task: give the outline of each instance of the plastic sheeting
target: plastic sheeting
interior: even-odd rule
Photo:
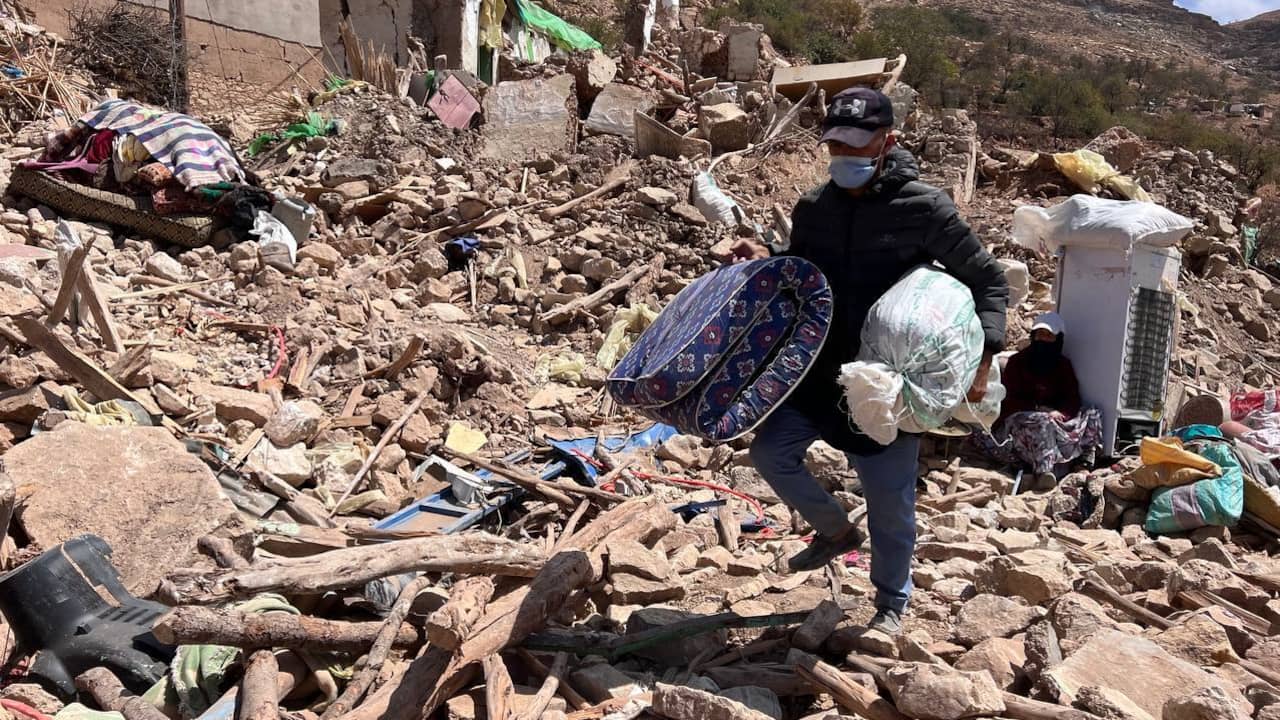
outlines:
[[[555,46],[568,51],[601,49],[602,45],[583,30],[527,0],[513,0],[523,23],[548,37]]]
[[[1194,228],[1192,221],[1159,205],[1145,202],[1108,200],[1085,195],[1076,195],[1061,203],[1047,209],[1034,206],[1018,207],[1014,214],[1012,233],[1016,242],[1031,250],[1053,255],[1060,247],[1068,245],[1105,248],[1129,248],[1136,243],[1156,247],[1172,247]]]
[[[984,334],[976,313],[971,291],[957,280],[933,266],[920,266],[908,273],[873,305],[861,332],[861,349],[856,362],[842,365],[840,379],[850,417],[862,432],[884,446],[893,442],[900,431],[919,433],[939,428],[954,416],[974,381],[983,352]],[[1005,393],[994,367],[986,398],[966,413],[967,418],[989,427],[997,416]]]
[[[1152,202],[1152,198],[1133,178],[1123,175],[1108,163],[1102,155],[1088,150],[1079,150],[1071,153],[1054,154],[1053,159],[1058,170],[1081,189],[1095,195],[1105,187],[1114,191],[1129,200],[1148,202]]]

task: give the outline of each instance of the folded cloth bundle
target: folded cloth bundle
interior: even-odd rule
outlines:
[[[787,398],[812,366],[826,338],[832,318],[832,295],[825,277],[813,264],[796,257],[777,257],[722,267],[700,278],[681,292],[663,311],[618,364],[608,379],[608,390],[619,404],[631,407],[650,418],[673,425],[682,432],[721,443],[751,431]]]

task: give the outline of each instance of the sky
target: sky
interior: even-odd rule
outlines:
[[[1266,12],[1280,9],[1280,0],[1175,0],[1175,5],[1197,12],[1214,17],[1218,22],[1223,24],[1253,17]]]

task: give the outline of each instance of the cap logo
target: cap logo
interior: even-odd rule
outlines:
[[[866,100],[859,98],[853,98],[842,100],[836,104],[833,114],[839,117],[844,117],[855,118],[860,117],[864,114],[866,107]]]

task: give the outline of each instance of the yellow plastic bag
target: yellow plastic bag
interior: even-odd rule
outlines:
[[[68,409],[66,414],[68,418],[93,426],[132,426],[137,424],[136,418],[119,402],[114,400],[90,404],[81,397],[74,388],[64,388],[63,398]]]
[[[1053,159],[1058,170],[1081,189],[1096,196],[1104,187],[1110,188],[1127,199],[1151,203],[1152,198],[1134,179],[1122,175],[1099,154],[1088,150],[1078,150],[1073,152],[1053,154]]]
[[[545,355],[540,357],[535,366],[534,379],[537,384],[544,384],[551,380],[574,385],[581,385],[586,367],[586,359],[581,353],[571,352],[565,352],[558,355]]]
[[[633,304],[631,307],[618,310],[615,314],[615,320],[604,340],[596,358],[599,366],[610,371],[622,357],[627,353],[643,331],[648,328],[659,314],[644,304]]]
[[[1199,455],[1186,450],[1178,438],[1145,438],[1141,441],[1140,454],[1143,466],[1131,472],[1128,477],[1139,487],[1149,489],[1180,486],[1206,479],[1221,477],[1223,471],[1218,465]]]

